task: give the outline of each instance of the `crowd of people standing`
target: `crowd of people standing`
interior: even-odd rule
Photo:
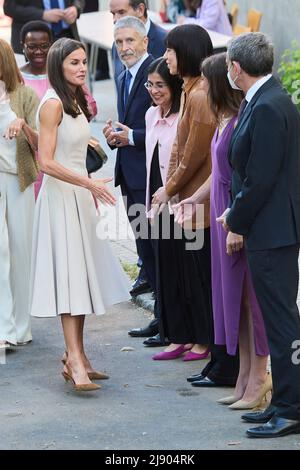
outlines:
[[[197,21],[187,21],[166,34],[158,29],[155,33],[166,51],[150,49],[153,27],[148,18],[146,2],[131,3],[126,0],[111,0],[111,10],[116,20],[114,31],[115,78],[118,102],[118,128],[109,119],[103,130],[108,146],[117,149],[115,184],[120,185],[130,223],[136,228],[136,217],[130,209],[137,203],[144,207],[135,236],[143,273],[155,294],[155,320],[147,328],[130,330],[131,336],[142,336],[151,331],[148,345],[166,347],[152,358],[157,361],[181,358],[185,361],[211,360],[203,370],[187,379],[194,387],[235,386],[233,394],[218,401],[234,409],[253,409],[261,405],[268,391],[273,390],[271,403],[265,411],[245,414],[243,419],[263,425],[246,431],[250,437],[275,437],[300,432],[300,366],[292,361],[292,349],[300,334],[300,320],[296,302],[298,285],[298,259],[300,236],[298,176],[300,171],[300,116],[295,106],[272,74],[274,47],[262,33],[249,33],[230,40],[227,53],[214,54],[210,36]],[[65,340],[62,375],[78,391],[93,391],[101,387],[92,381],[108,378],[104,373],[96,371],[86,355],[84,345],[84,324],[86,314],[103,314],[108,306],[129,299],[128,282],[107,241],[98,236],[102,218],[97,215],[94,199],[113,206],[116,200],[107,186],[111,179],[88,178],[85,161],[90,132],[88,123],[93,114],[93,102],[86,89],[87,57],[84,45],[72,37],[76,36],[74,26],[81,2],[68,2],[63,9],[51,2],[48,9],[32,7],[39,12],[39,21],[24,24],[19,41],[28,61],[19,72],[11,47],[0,39],[0,122],[1,240],[0,263],[1,282],[5,287],[5,300],[0,307],[0,344],[2,348],[31,342],[30,315],[41,317],[60,316]],[[267,369],[267,358],[270,353],[272,378]],[[39,170],[40,175],[34,201],[34,185]],[[40,17],[55,25],[51,29]],[[205,8],[205,0],[197,9]],[[279,225],[278,214],[284,219]]]

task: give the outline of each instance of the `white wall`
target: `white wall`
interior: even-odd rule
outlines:
[[[259,10],[263,13],[260,30],[268,35],[274,43],[276,60],[275,65],[277,68],[280,57],[284,49],[289,48],[292,40],[295,39],[299,41],[299,49],[300,47],[300,0],[227,0],[227,8],[229,12],[231,7],[235,2],[239,7],[238,23],[245,24],[247,23],[247,13],[248,9],[253,8]]]

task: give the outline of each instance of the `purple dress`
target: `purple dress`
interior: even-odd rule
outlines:
[[[232,355],[236,353],[238,343],[241,302],[244,283],[246,279],[254,331],[255,353],[264,356],[269,354],[267,339],[262,315],[258,305],[252,283],[244,249],[229,256],[226,252],[226,240],[227,234],[220,223],[216,223],[216,218],[221,215],[230,204],[230,191],[232,170],[228,158],[228,149],[236,118],[235,116],[229,122],[218,139],[219,130],[217,129],[213,138],[211,146],[212,160],[211,203],[211,242],[213,309],[215,336],[215,344],[226,345],[228,354]]]

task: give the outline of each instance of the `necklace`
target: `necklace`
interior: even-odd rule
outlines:
[[[170,107],[166,113],[164,113],[163,108],[161,108],[161,112],[162,118],[165,118],[170,112],[172,106],[170,106]]]

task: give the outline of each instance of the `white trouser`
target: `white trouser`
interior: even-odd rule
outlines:
[[[6,173],[0,171],[0,340],[4,340],[15,344],[19,342],[26,342],[32,339],[30,326],[29,303],[29,285],[32,231],[34,204],[34,189],[32,185],[23,192],[20,191],[18,179],[17,175]]]

